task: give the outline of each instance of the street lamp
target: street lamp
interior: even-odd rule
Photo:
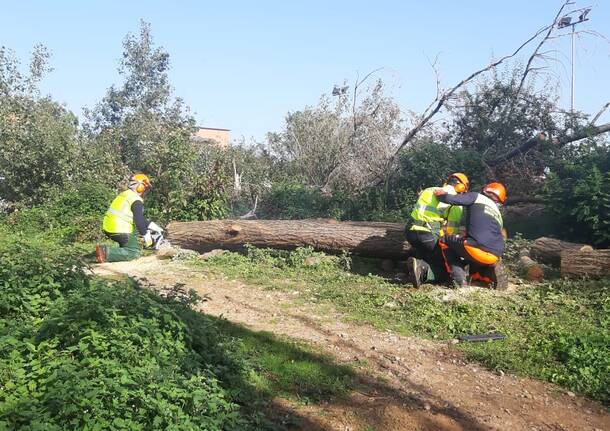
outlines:
[[[571,107],[571,112],[574,113],[575,89],[575,71],[574,67],[575,45],[575,26],[578,24],[589,20],[587,17],[591,10],[591,7],[580,9],[571,12],[567,14],[560,18],[557,24],[558,30],[570,26],[572,27],[571,38]],[[581,12],[578,17],[578,21],[572,21],[572,17],[568,16],[576,13]]]

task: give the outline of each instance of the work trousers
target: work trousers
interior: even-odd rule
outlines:
[[[416,252],[416,257],[425,261],[429,266],[431,270],[428,273],[426,281],[432,281],[443,282],[449,279],[449,275],[445,268],[442,253],[438,245],[438,237],[430,232],[422,231],[408,230],[406,233],[406,239],[415,250]]]
[[[451,271],[451,275],[454,281],[458,284],[465,284],[467,276],[466,270],[466,266],[469,265],[482,271],[493,266],[494,265],[487,265],[477,260],[466,250],[465,246],[466,238],[455,235],[449,235],[444,237],[443,238],[444,247],[442,246],[445,261]],[[472,238],[468,241],[469,247],[476,247],[476,243]]]
[[[129,261],[140,257],[141,251],[135,233],[114,233],[104,232],[108,238],[118,243],[118,247],[107,247],[106,252],[106,260],[110,262]]]

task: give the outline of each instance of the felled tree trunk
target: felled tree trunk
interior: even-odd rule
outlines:
[[[294,249],[298,247],[310,246],[317,250],[335,254],[347,251],[362,256],[402,260],[412,255],[412,250],[404,235],[404,225],[399,223],[344,222],[321,220],[214,220],[213,221],[173,222],[167,226],[167,239],[173,244],[185,248],[203,252],[218,248],[230,250],[241,250],[247,243],[259,247],[264,247],[280,249]]]
[[[602,250],[587,250],[581,251],[565,250],[561,252],[561,275],[569,277],[600,277],[610,275],[610,250],[606,249]]]
[[[536,239],[530,249],[531,257],[540,263],[544,263],[558,267],[561,262],[561,251],[577,251],[584,247],[584,244],[580,244],[568,242],[546,237],[542,237],[537,239]]]

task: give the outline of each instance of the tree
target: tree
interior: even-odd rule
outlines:
[[[48,62],[50,55],[45,47],[39,45],[34,48],[29,66],[29,72],[25,74],[20,71],[20,64],[13,52],[2,46],[0,50],[0,198],[9,201],[17,201],[38,202],[44,199],[50,188],[61,188],[73,181],[78,174],[75,170],[82,155],[78,138],[78,122],[76,116],[49,97],[40,97],[38,85],[45,74],[51,70]]]
[[[214,183],[218,178],[202,177],[196,169],[203,145],[190,139],[196,122],[181,98],[174,97],[168,74],[169,66],[169,54],[154,45],[149,23],[142,21],[138,35],[128,34],[123,43],[123,56],[118,70],[124,81],[119,87],[111,86],[103,100],[92,109],[86,111],[88,132],[97,147],[104,152],[121,156],[115,163],[125,165],[131,172],[143,171],[152,177],[153,187],[149,201],[153,214],[163,220],[172,218],[181,219],[205,218],[222,215],[222,198],[208,187],[210,182]]]
[[[149,23],[142,21],[138,37],[128,33],[123,43],[123,55],[118,71],[125,78],[119,89],[112,85],[103,99],[94,109],[85,111],[88,121],[87,126],[90,133],[101,137],[103,142],[113,142],[124,163],[133,170],[159,171],[159,167],[155,155],[169,144],[165,136],[179,134],[188,141],[194,126],[194,120],[181,98],[173,97],[168,74],[169,66],[169,54],[154,46]]]
[[[570,121],[570,114],[561,114],[556,104],[557,97],[548,85],[537,91],[533,79],[524,85],[520,82],[523,72],[518,68],[502,76],[494,71],[490,78],[478,80],[475,91],[466,88],[458,93],[449,106],[449,111],[452,116],[446,139],[451,147],[458,151],[469,150],[485,170],[483,180],[497,180],[509,185],[512,194],[526,194],[542,183],[544,171],[556,152],[551,148],[543,147],[533,149],[512,159],[506,163],[495,167],[486,166],[486,162],[495,158],[513,149],[516,143],[524,142],[544,129],[555,135],[565,135]]]
[[[283,132],[268,135],[271,150],[279,159],[288,163],[306,184],[327,192],[340,185],[353,191],[360,190],[368,185],[377,177],[385,172],[403,131],[403,122],[400,109],[390,97],[384,94],[384,87],[382,81],[377,81],[375,85],[364,88],[364,96],[360,99],[363,84],[370,74],[363,79],[355,82],[353,94],[343,93],[333,102],[326,94],[321,97],[319,104],[287,115]]]
[[[468,85],[484,76],[488,71],[496,71],[498,67],[516,56],[537,40],[537,44],[531,53],[515,88],[515,96],[511,99],[516,102],[522,90],[526,85],[529,78],[545,67],[535,67],[536,60],[548,60],[548,55],[542,48],[548,41],[556,36],[555,31],[559,28],[560,18],[565,8],[574,2],[568,0],[564,0],[551,23],[543,27],[516,48],[513,52],[493,61],[484,67],[475,71],[450,88],[442,89],[435,63],[432,65],[437,77],[437,93],[435,98],[423,112],[417,116],[412,126],[407,132],[395,152],[394,159],[398,158],[402,149],[408,146],[416,136],[428,127],[433,118],[451,102],[454,97]],[[552,131],[540,130],[536,133],[536,137],[530,137],[524,142],[514,143],[511,150],[493,160],[488,160],[488,165],[495,166],[518,156],[542,143],[549,141],[562,145],[595,135],[606,133],[610,130],[610,123],[593,127],[600,114],[609,106],[608,102],[586,127],[576,124],[577,115],[571,123],[578,128],[569,136],[552,136]],[[507,112],[506,118],[510,117],[514,109],[511,105]],[[605,39],[605,37],[596,32],[588,32],[588,33]],[[382,182],[384,178],[380,177],[377,182]],[[543,134],[544,139],[538,138]]]

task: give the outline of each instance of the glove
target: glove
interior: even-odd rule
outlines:
[[[150,222],[148,226],[148,229],[155,232],[162,233],[163,231],[163,229],[155,223],[154,222]]]
[[[145,235],[143,237],[144,244],[146,248],[148,248],[152,247],[153,243],[153,239],[150,231],[147,231]]]

